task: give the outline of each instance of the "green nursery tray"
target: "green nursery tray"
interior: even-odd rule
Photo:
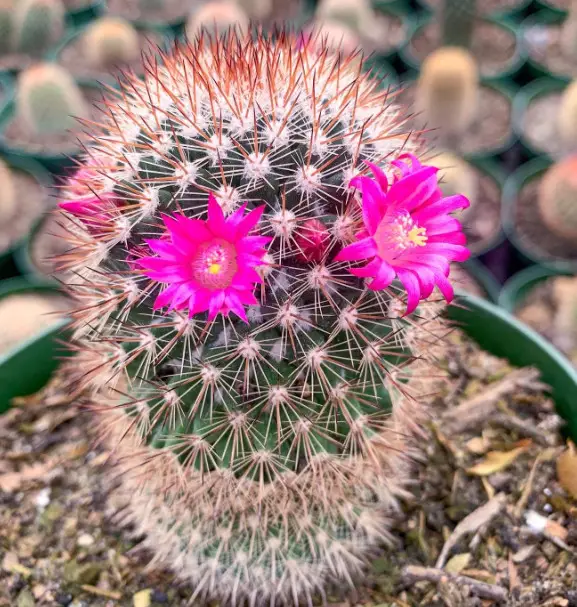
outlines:
[[[480,287],[489,301],[496,303],[498,299],[501,286],[490,271],[479,260],[472,258],[462,264],[463,268]]]
[[[54,184],[53,179],[49,172],[40,164],[33,159],[11,155],[3,159],[9,167],[22,171],[34,177],[39,184],[45,188],[49,188]],[[27,235],[15,243],[8,249],[0,253],[0,278],[2,277],[3,269],[9,266],[11,260],[16,258],[20,255],[19,251],[27,246],[29,235]],[[31,226],[31,231],[34,230],[38,222],[34,222],[33,226]]]
[[[521,14],[532,4],[533,0],[522,0],[520,3],[512,8],[502,10],[489,13],[487,16],[498,18],[517,18]],[[418,5],[425,11],[434,14],[435,10],[426,0],[417,0]]]
[[[557,276],[566,276],[571,274],[556,271],[556,270],[539,266],[532,266],[519,272],[510,278],[505,284],[499,296],[498,302],[501,307],[514,314],[515,309],[523,302],[537,285],[550,278]]]
[[[449,308],[449,317],[485,349],[498,356],[506,358],[515,366],[533,365],[541,370],[543,380],[549,384],[559,412],[567,422],[571,435],[577,438],[577,370],[554,347],[525,325],[516,320],[511,314],[495,305],[474,296],[460,294],[456,303]],[[7,410],[13,398],[37,391],[47,382],[65,352],[60,342],[66,335],[64,322],[46,331],[0,360],[0,411]]]
[[[510,79],[514,77],[525,62],[526,57],[519,33],[519,27],[512,19],[504,18],[486,17],[484,20],[501,26],[512,33],[516,39],[516,50],[511,60],[503,71],[493,75],[482,78],[487,81]],[[419,31],[433,20],[433,16],[429,14],[425,13],[419,20],[411,37],[407,39],[407,43],[400,48],[399,53],[401,58],[410,69],[420,71],[421,62],[411,53],[410,44],[412,37],[419,33]]]
[[[8,409],[13,398],[34,393],[43,387],[53,372],[58,367],[61,357],[67,356],[67,351],[59,341],[65,337],[64,331],[67,321],[59,320],[52,325],[14,349],[0,356],[0,414]],[[53,285],[29,278],[17,277],[0,282],[0,299],[11,295],[25,293],[58,293],[58,289]]]

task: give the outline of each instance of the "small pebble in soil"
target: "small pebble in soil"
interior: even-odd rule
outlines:
[[[63,605],[61,606],[67,607],[71,604],[73,600],[73,596],[71,594],[65,593],[60,593],[55,596],[55,600],[58,605]]]
[[[156,589],[151,592],[150,598],[153,603],[166,604],[168,603],[168,595],[164,592]]]

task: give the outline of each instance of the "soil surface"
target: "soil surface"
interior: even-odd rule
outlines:
[[[71,154],[78,150],[79,144],[77,139],[78,134],[68,132],[60,134],[45,136],[41,138],[32,137],[22,120],[15,112],[13,117],[7,124],[3,134],[5,143],[10,146],[34,154],[50,154],[48,155]],[[95,117],[99,116],[99,111],[91,106],[96,103],[101,103],[103,92],[97,88],[88,87],[82,89],[85,98]]]
[[[514,216],[516,235],[526,248],[542,259],[551,261],[555,260],[577,262],[577,243],[557,236],[546,229],[540,214],[537,201],[538,195],[539,178],[534,178],[522,187],[518,196]]]
[[[541,94],[530,102],[522,118],[521,128],[524,136],[528,143],[537,150],[548,154],[554,157],[561,157],[570,151],[565,143],[560,137],[557,125],[557,117],[562,98],[562,91]]]
[[[477,103],[477,111],[471,123],[456,142],[443,137],[442,129],[435,129],[436,125],[427,123],[425,117],[417,116],[415,121],[418,127],[432,129],[427,135],[437,146],[448,147],[462,154],[468,155],[490,153],[494,150],[503,146],[512,139],[512,103],[508,97],[494,88],[487,86],[480,86]],[[402,87],[401,100],[410,106],[414,108],[415,91],[416,85],[412,82]]]
[[[516,10],[519,7],[525,4],[525,0],[484,0],[478,3],[478,10],[480,15],[491,15],[504,13]],[[439,9],[443,4],[444,0],[423,0],[423,3],[429,7],[435,9]]]
[[[574,316],[572,330],[567,330],[561,319],[563,305],[558,288],[561,281],[567,281],[567,278],[554,277],[537,284],[517,307],[514,314],[545,337],[569,357],[576,366],[577,364],[577,279],[573,277],[573,296],[576,300],[568,302],[571,307],[569,314]]]
[[[84,42],[81,34],[68,44],[63,50],[57,61],[77,78],[81,78],[94,79],[100,81],[109,81],[117,76],[123,70],[132,70],[139,75],[143,73],[143,69],[141,57],[141,53],[148,53],[152,50],[163,45],[165,39],[151,32],[138,31],[139,45],[139,51],[138,58],[132,62],[113,66],[105,66],[101,68],[95,67],[90,63],[84,51]]]
[[[11,169],[15,190],[16,202],[13,214],[7,217],[4,222],[0,223],[0,256],[26,236],[36,222],[51,205],[52,201],[49,193],[31,174],[15,169]]]
[[[475,25],[472,37],[471,51],[478,62],[481,77],[495,77],[507,70],[516,58],[517,50],[517,41],[514,34],[502,26],[482,20],[479,20]],[[440,24],[436,21],[431,21],[416,32],[409,44],[408,50],[411,56],[420,63],[431,52],[439,47],[441,38]]]
[[[523,34],[524,41],[530,57],[535,61],[540,64],[550,73],[557,76],[573,78],[577,76],[577,65],[574,59],[565,55],[560,43],[561,31],[561,26],[558,24],[553,25],[539,24],[526,29]]]
[[[460,264],[455,263],[451,265],[450,278],[456,288],[486,299],[487,295],[482,287],[471,274],[464,269]]]
[[[421,444],[426,445],[421,463],[415,465],[414,497],[405,499],[393,519],[394,545],[384,549],[354,597],[328,596],[328,603],[344,607],[358,605],[389,607],[452,607],[574,605],[577,600],[577,527],[574,477],[576,461],[558,433],[561,422],[534,369],[513,369],[505,362],[486,354],[456,331],[449,338],[441,366],[449,371],[449,378],[436,399]],[[14,408],[0,418],[0,541],[4,551],[1,567],[0,606],[129,607],[139,605],[184,607],[192,589],[177,583],[170,572],[144,569],[150,555],[139,548],[139,539],[118,523],[119,517],[107,504],[107,488],[113,480],[106,477],[108,452],[90,445],[91,419],[78,404],[79,394],[66,394],[58,378],[44,393],[16,401]]]

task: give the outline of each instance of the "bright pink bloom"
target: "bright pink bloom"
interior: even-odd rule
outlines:
[[[255,283],[262,283],[262,278],[254,268],[264,264],[265,246],[272,238],[249,234],[258,223],[264,210],[264,205],[244,215],[246,204],[226,218],[215,197],[211,193],[208,203],[208,220],[191,219],[181,215],[162,217],[168,231],[164,238],[146,241],[157,256],[140,259],[137,264],[145,268],[145,273],[149,278],[170,285],[156,297],[154,308],[189,309],[189,316],[208,310],[208,319],[213,320],[219,312],[226,316],[231,311],[247,322],[244,306],[258,303],[254,293]]]
[[[319,219],[308,219],[299,227],[294,238],[295,244],[298,250],[296,257],[303,262],[319,262],[323,259],[330,244],[330,234],[326,226]]]
[[[407,290],[407,314],[414,310],[421,299],[426,299],[437,285],[447,301],[451,301],[454,294],[448,278],[451,261],[466,261],[470,254],[465,245],[466,239],[459,221],[449,214],[455,210],[467,208],[470,203],[462,194],[444,198],[437,182],[437,168],[432,166],[422,166],[415,156],[407,154],[392,162],[399,172],[390,186],[384,172],[378,167],[368,162],[374,177],[356,177],[349,184],[362,192],[362,213],[364,228],[357,236],[357,241],[341,250],[335,261],[370,261],[366,266],[350,268],[351,273],[359,277],[372,278],[368,287],[373,290],[385,289],[397,277]]]

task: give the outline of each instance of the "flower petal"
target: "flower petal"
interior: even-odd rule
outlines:
[[[366,259],[373,257],[377,254],[377,248],[375,242],[372,237],[369,237],[351,244],[341,250],[335,258],[335,261],[356,261]]]
[[[407,307],[405,315],[412,313],[418,305],[421,298],[421,294],[419,282],[416,276],[410,270],[398,269],[397,274],[407,293]]]

